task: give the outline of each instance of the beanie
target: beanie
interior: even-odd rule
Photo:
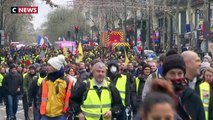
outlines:
[[[183,70],[183,71],[185,75],[185,71],[186,71],[184,59],[182,58],[183,57],[177,54],[172,54],[174,55],[169,55],[166,59],[163,64],[163,76],[165,76],[169,70],[177,68],[176,69],[178,68],[182,70]]]
[[[169,50],[166,54],[167,57],[171,55],[178,54],[177,50],[173,49]]]
[[[49,64],[54,68],[57,70],[60,70],[63,66],[64,68],[65,59],[64,55],[59,55],[56,57],[51,58],[48,60],[48,64]]]
[[[210,67],[210,63],[208,62],[202,62],[201,65],[200,70],[202,71],[209,67]]]
[[[16,68],[18,67],[14,64],[11,64],[10,67],[10,69]]]

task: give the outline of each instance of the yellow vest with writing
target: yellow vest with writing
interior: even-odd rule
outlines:
[[[200,91],[200,97],[202,101],[204,108],[205,112],[206,120],[208,120],[209,115],[208,111],[209,112],[210,97],[210,91],[211,89],[209,83],[205,82],[204,82],[199,85]]]
[[[116,84],[116,88],[117,88],[120,94],[122,101],[123,105],[126,106],[125,100],[126,98],[126,91],[127,77],[126,75],[121,74],[121,77],[119,77]]]
[[[82,106],[81,104],[81,109],[85,115],[86,119],[89,120],[99,120],[102,114],[102,116],[103,120],[111,120],[111,118],[107,119],[104,118],[103,116],[107,111],[111,110],[111,106],[112,100],[111,93],[109,89],[109,86],[110,82],[106,81],[105,79],[104,84],[102,87],[102,91],[100,97],[100,99],[96,91],[93,87],[95,85],[94,80],[95,79],[91,79],[90,81],[89,79],[90,84],[90,88],[87,93],[86,98],[83,102]]]
[[[67,83],[66,81],[59,78],[53,82],[50,80],[46,81],[48,88],[48,98],[46,108],[46,116],[53,117],[59,116],[63,114],[63,109],[65,102],[66,93]]]

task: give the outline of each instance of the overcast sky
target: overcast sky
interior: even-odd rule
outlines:
[[[48,19],[46,19],[49,12],[50,12],[55,9],[57,8],[52,8],[44,2],[41,0],[35,0],[35,6],[38,6],[38,14],[33,15],[34,18],[33,19],[32,23],[34,24],[34,28],[36,29],[41,27],[41,25]],[[72,1],[70,0],[52,0],[52,1],[60,6],[63,5],[61,6],[65,6],[67,5],[67,1]]]

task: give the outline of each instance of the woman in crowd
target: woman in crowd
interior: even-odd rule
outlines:
[[[142,104],[141,109],[139,113],[135,118],[134,120],[173,120],[183,120],[177,115],[176,110],[176,101],[175,103],[176,96],[171,84],[165,80],[163,80],[159,79],[152,82],[151,90],[150,92],[144,100]]]

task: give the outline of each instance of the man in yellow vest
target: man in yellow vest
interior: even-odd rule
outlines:
[[[69,100],[71,95],[72,85],[72,80],[67,79],[64,75],[64,66],[65,58],[63,55],[59,55],[56,57],[51,58],[48,60],[47,71],[48,75],[47,76],[42,82],[41,87],[41,97],[40,114],[42,115],[41,120],[66,120],[66,118],[65,114],[67,111],[69,104]]]
[[[201,100],[202,100],[205,112],[206,120],[213,120],[213,93],[211,89],[211,87],[209,83],[209,82],[213,80],[213,68],[212,68],[209,67],[205,69],[203,75],[203,80],[204,82],[199,85],[199,93]]]
[[[136,108],[140,108],[141,102],[142,104],[142,98],[141,100],[142,96],[143,90],[146,80],[151,73],[151,66],[149,64],[145,64],[142,66],[142,70],[139,72],[141,72],[138,76],[138,78],[137,76],[135,80],[136,86],[136,93],[137,99],[136,97],[137,102],[137,106],[139,106]],[[137,111],[137,109],[135,110]]]
[[[124,119],[131,118],[131,110],[130,105],[134,111],[132,112],[137,112],[135,111],[136,105],[136,90],[135,92],[136,87],[134,81],[135,83],[133,76],[132,77],[131,73],[125,74],[127,75],[121,74],[119,73],[119,69],[118,62],[115,60],[113,60],[109,62],[108,67],[107,75],[112,83],[115,85],[118,90],[122,100],[122,102],[125,108],[123,109],[122,113],[123,114],[116,119]]]
[[[107,80],[106,75],[106,66],[103,62],[98,62],[92,67],[92,71],[93,78],[84,81],[76,84],[74,91],[73,89],[73,94],[71,98],[70,110],[76,115],[78,115],[79,120],[111,120],[113,116],[118,115],[118,117],[121,111],[123,106],[121,100],[121,98],[118,91],[113,84],[112,84]]]

